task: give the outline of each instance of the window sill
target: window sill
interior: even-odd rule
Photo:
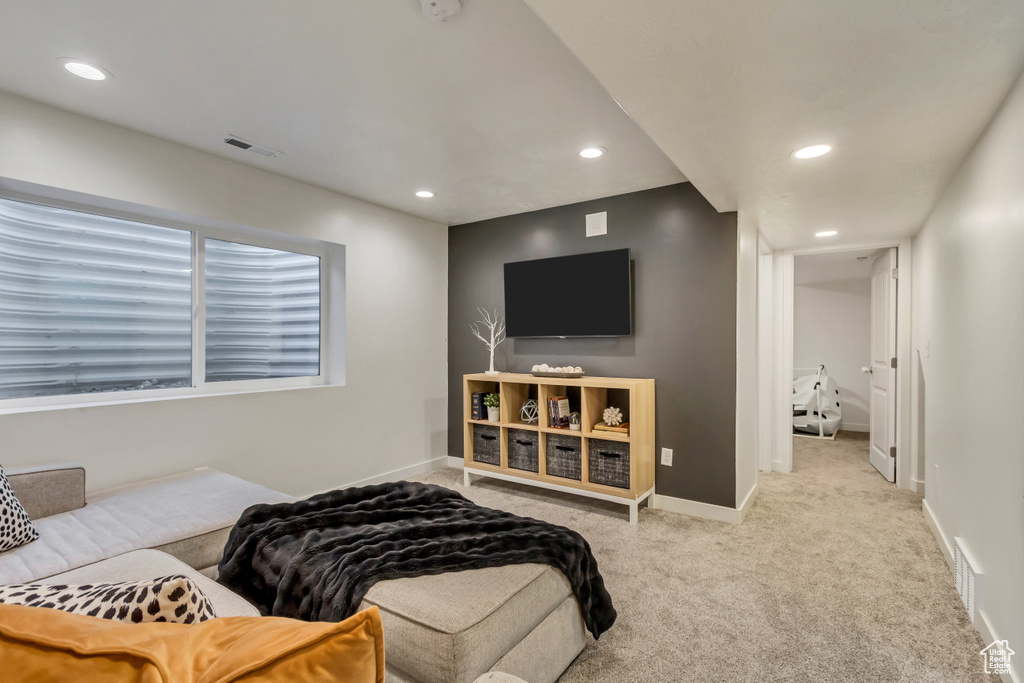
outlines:
[[[284,384],[275,382],[275,386],[251,387],[226,391],[209,390],[203,391],[190,390],[156,390],[151,395],[143,396],[111,398],[107,400],[75,401],[28,404],[32,399],[20,400],[11,398],[12,402],[16,401],[22,405],[4,407],[0,402],[0,416],[17,414],[78,409],[181,400],[282,392],[345,386],[345,383],[307,382],[299,384]]]

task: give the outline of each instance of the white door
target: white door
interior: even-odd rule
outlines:
[[[891,248],[876,257],[872,264],[871,289],[871,352],[869,425],[870,433],[870,462],[889,482],[895,482],[895,475],[896,351],[897,249]]]

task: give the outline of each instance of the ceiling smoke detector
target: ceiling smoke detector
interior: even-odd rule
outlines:
[[[421,0],[421,5],[423,13],[427,18],[435,21],[446,22],[459,13],[462,8],[460,0]]]

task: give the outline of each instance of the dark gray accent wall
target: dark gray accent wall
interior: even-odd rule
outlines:
[[[736,213],[719,214],[690,183],[680,184],[449,228],[449,453],[460,458],[463,453],[462,408],[462,375],[487,370],[488,355],[484,345],[469,332],[469,325],[478,319],[477,307],[503,309],[503,263],[629,247],[634,264],[634,335],[620,338],[509,339],[497,349],[495,363],[499,371],[529,372],[534,364],[581,365],[592,376],[655,378],[657,419],[656,481],[659,494],[735,508],[736,305],[737,223]],[[585,215],[607,211],[608,235],[586,238]],[[660,466],[660,447],[674,449],[673,467]],[[588,293],[565,283],[569,297],[586,297]]]

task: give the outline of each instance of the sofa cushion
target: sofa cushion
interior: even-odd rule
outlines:
[[[241,597],[173,557],[157,550],[143,549],[98,562],[61,574],[39,580],[43,584],[79,584],[138,580],[171,574],[187,576],[206,596],[218,617],[241,616],[260,616],[256,608]]]
[[[39,535],[31,520],[19,501],[1,467],[0,468],[0,552],[21,546],[37,539]]]
[[[269,683],[303,681],[344,681],[354,683],[384,683],[383,635],[377,610],[363,611],[340,623],[306,622],[274,617],[240,617],[212,620],[192,625],[160,623],[127,624],[56,611],[12,605],[0,605],[0,650],[3,654],[3,679],[5,683],[48,681],[174,681],[183,683],[204,681]]]
[[[558,570],[543,564],[522,564],[383,581],[372,586],[361,607],[378,606],[387,635],[387,662],[399,671],[414,672],[416,680],[425,683],[469,683],[485,672],[543,621],[559,604],[572,595],[568,581]]]
[[[0,583],[27,583],[138,549],[158,547],[232,526],[245,508],[257,503],[277,503],[293,500],[290,496],[212,469],[204,468],[186,473],[103,491],[89,496],[86,507],[37,520],[38,541],[0,554]]]
[[[34,583],[30,584],[0,585],[0,603],[45,608],[130,623],[168,622],[189,624],[207,620],[216,616],[210,603],[203,592],[185,575],[170,575],[141,581],[93,583],[71,585]]]
[[[86,501],[85,482],[85,469],[80,465],[69,463],[62,463],[39,466],[9,468],[6,473],[10,483],[29,516],[34,520],[83,507]]]

